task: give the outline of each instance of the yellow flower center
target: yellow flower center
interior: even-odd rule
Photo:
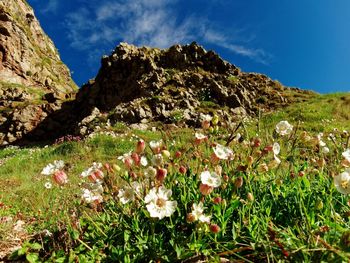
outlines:
[[[342,180],[341,183],[341,187],[345,189],[347,189],[349,186],[349,181],[347,180]]]
[[[164,207],[166,204],[166,200],[162,199],[163,198],[158,198],[156,202],[156,205],[159,207]]]

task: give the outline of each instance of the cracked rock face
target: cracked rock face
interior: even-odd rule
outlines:
[[[0,0],[0,145],[5,145],[20,139],[34,129],[53,111],[60,109],[61,105],[65,100],[74,98],[78,88],[72,80],[68,69],[60,59],[59,55],[52,41],[44,32],[34,14],[33,10],[25,0]]]
[[[59,55],[52,41],[43,31],[39,23],[34,14],[33,9],[29,6],[25,0],[0,0],[0,80],[3,82],[14,83],[29,86],[40,86],[52,92],[61,93],[69,93],[77,91],[76,85],[72,82],[68,68],[61,62]]]
[[[130,123],[145,123],[152,121],[172,122],[180,119],[191,125],[195,123],[200,113],[217,112],[227,116],[233,113],[237,114],[242,112],[253,115],[259,111],[267,111],[284,106],[296,100],[301,100],[313,94],[297,89],[284,87],[277,81],[272,80],[266,76],[261,74],[243,72],[235,66],[223,60],[214,51],[207,51],[202,47],[195,43],[188,45],[175,45],[165,50],[145,47],[138,47],[125,43],[121,43],[110,56],[106,56],[102,58],[101,68],[96,78],[83,86],[77,95],[77,104],[82,105],[81,108],[97,108],[102,112],[109,112],[111,117],[112,121],[124,121]]]

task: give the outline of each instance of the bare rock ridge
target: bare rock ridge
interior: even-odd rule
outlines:
[[[260,110],[267,111],[282,107],[297,100],[304,100],[313,93],[294,88],[288,88],[262,74],[248,73],[243,72],[237,67],[223,60],[214,51],[207,51],[195,42],[188,45],[176,45],[164,50],[153,48],[133,46],[122,42],[110,56],[103,56],[101,68],[96,78],[81,88],[76,98],[76,102],[81,108],[90,109],[95,107],[102,112],[108,112],[111,121],[124,121],[128,123],[146,123],[150,121],[174,122],[179,119],[190,125],[195,125],[198,121],[199,113],[215,112],[221,115],[230,116],[240,114],[255,114]]]
[[[188,45],[175,45],[167,49],[162,49],[143,47],[120,43],[110,56],[104,56],[101,61],[101,67],[95,79],[91,80],[78,91],[75,100],[64,103],[58,110],[54,110],[33,130],[24,137],[24,141],[51,140],[68,134],[86,136],[98,125],[109,120],[112,124],[121,121],[131,124],[140,124],[147,125],[154,122],[171,123],[183,126],[198,126],[200,122],[200,113],[215,114],[232,121],[238,120],[247,115],[253,116],[260,111],[270,111],[287,105],[296,101],[306,100],[315,94],[309,91],[286,87],[262,74],[242,72],[239,68],[223,60],[214,51],[207,51],[195,42]]]
[[[34,14],[33,10],[25,0],[0,0],[0,144],[5,144],[10,143],[22,138],[26,134],[33,130],[41,121],[54,111],[60,109],[62,102],[68,99],[73,99],[78,89],[74,82],[72,81],[69,70],[62,62],[56,49],[52,41],[44,32]]]

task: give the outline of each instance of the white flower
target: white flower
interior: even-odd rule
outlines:
[[[123,204],[127,204],[129,202],[134,200],[135,199],[134,190],[130,187],[125,187],[124,189],[120,189],[118,193],[118,197],[121,203]]]
[[[152,179],[156,176],[157,170],[154,168],[150,166],[151,167],[149,167],[144,170],[144,174],[145,178],[148,178]]]
[[[163,187],[164,186],[160,186],[157,190],[157,188],[152,188],[149,193],[145,196],[145,203],[147,204],[146,207],[151,217],[156,217],[160,219],[164,218],[165,217],[170,217],[175,211],[177,206],[177,202],[175,201],[168,201],[172,194],[172,191]]]
[[[64,167],[64,162],[61,160],[57,161],[56,159],[53,163],[54,164],[49,163],[46,167],[44,167],[41,173],[41,174],[46,175],[52,175],[56,172],[58,171]]]
[[[213,149],[216,156],[218,158],[222,160],[224,160],[231,159],[233,155],[233,151],[229,148],[221,145],[219,144],[217,144]]]
[[[274,155],[278,155],[280,152],[280,146],[276,141],[273,145],[273,151]]]
[[[158,141],[153,140],[149,142],[149,144],[151,148],[152,150],[153,148],[153,150],[161,147],[163,143],[163,142],[162,140],[158,140]]]
[[[202,183],[211,187],[219,187],[221,184],[221,178],[218,174],[214,172],[205,171],[201,173],[200,178],[201,176],[201,181]]]
[[[56,169],[56,168],[53,164],[49,163],[46,167],[44,167],[41,173],[41,174],[46,175],[51,175],[55,173]]]
[[[148,165],[148,162],[146,157],[144,156],[142,156],[140,160],[140,164],[145,167]]]
[[[131,186],[135,193],[140,196],[141,195],[143,191],[143,187],[142,184],[136,181],[132,181],[134,182],[131,182]]]
[[[122,161],[123,163],[125,160],[126,159],[130,159],[131,157],[132,152],[131,151],[129,152],[124,154],[118,157],[117,159]]]
[[[330,152],[329,148],[327,147],[323,147],[322,150],[323,153],[326,154]]]
[[[293,128],[293,126],[292,125],[287,122],[289,121],[280,121],[276,126],[276,132],[281,135],[284,136],[284,135],[288,135],[292,132]]]
[[[319,146],[324,147],[326,146],[326,143],[322,141],[323,133],[319,133],[317,136],[317,139]]]
[[[45,188],[47,189],[51,189],[52,188],[52,184],[50,182],[46,182],[44,185]]]
[[[93,192],[95,191],[91,191],[88,189],[83,189],[83,193],[81,197],[86,203],[91,203],[96,201],[100,203],[101,202],[103,201],[103,197],[98,193]]]
[[[350,192],[350,169],[346,169],[344,172],[334,177],[334,182],[335,186],[340,193],[345,194],[349,194]]]
[[[203,203],[198,203],[200,204],[193,204],[192,207],[192,211],[191,213],[194,217],[194,221],[196,221],[198,220],[203,223],[210,223],[210,220],[211,216],[205,215],[203,213],[204,210]]]
[[[81,173],[81,177],[85,178],[86,177],[91,176],[97,181],[102,179],[104,175],[103,176],[103,172],[100,169],[102,168],[102,164],[100,163],[93,162],[92,166],[90,167],[86,170]]]
[[[89,185],[91,190],[96,193],[102,194],[104,191],[102,184],[102,181],[98,180],[100,181],[96,181],[95,183],[90,183]]]
[[[348,149],[342,153],[342,155],[349,163],[350,161],[350,148]]]
[[[161,154],[157,154],[152,157],[152,161],[153,165],[157,166],[161,166],[163,163],[163,155]]]
[[[202,121],[206,121],[210,122],[212,120],[212,116],[211,116],[207,114],[200,113],[200,120]]]
[[[195,133],[195,138],[198,140],[203,140],[207,138],[207,136],[202,134],[203,133]]]

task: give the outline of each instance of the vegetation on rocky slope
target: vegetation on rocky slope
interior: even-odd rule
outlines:
[[[238,260],[245,262],[278,261],[329,262],[346,261],[349,257],[349,231],[348,179],[346,172],[349,166],[350,128],[348,105],[349,94],[321,95],[306,103],[296,103],[275,113],[261,113],[260,118],[249,118],[230,124],[215,116],[203,123],[203,129],[175,129],[166,125],[154,131],[131,130],[122,124],[103,127],[89,138],[65,137],[52,146],[27,148],[8,147],[0,151],[1,160],[0,173],[0,188],[1,248],[8,249],[18,246],[23,246],[11,258],[27,258],[30,262],[44,261],[119,261],[130,262],[151,261],[172,262],[176,261],[191,262],[201,259],[217,261]],[[149,193],[161,186],[173,191],[152,204]],[[64,166],[58,165],[59,174],[46,165],[62,159]],[[154,211],[150,205],[169,205],[168,212]],[[285,119],[294,127],[276,125]],[[209,181],[203,175],[208,170],[212,176]],[[141,164],[141,155],[147,159],[148,165]],[[141,138],[145,143],[145,149],[139,148]],[[158,147],[154,141],[160,140],[164,140]],[[99,178],[102,187],[95,184]],[[95,162],[104,166],[91,166]],[[152,170],[152,166],[156,172],[152,177]]]

